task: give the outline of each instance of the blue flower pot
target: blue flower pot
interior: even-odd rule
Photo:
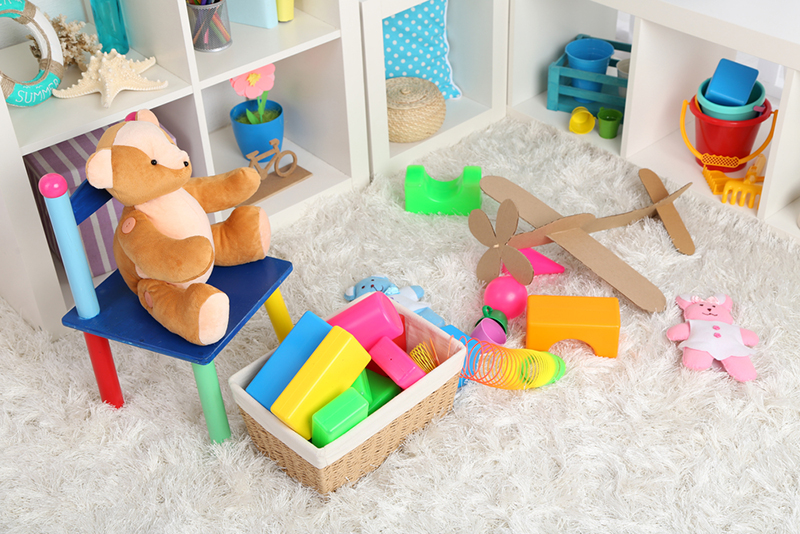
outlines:
[[[230,115],[233,131],[235,138],[243,157],[254,151],[262,153],[272,150],[270,140],[279,139],[279,151],[282,147],[284,128],[284,118],[280,104],[271,100],[267,101],[265,110],[275,110],[279,112],[279,116],[270,122],[259,124],[247,124],[239,122],[235,119],[244,114],[247,108],[253,113],[257,113],[258,103],[255,99],[238,104],[231,110]]]

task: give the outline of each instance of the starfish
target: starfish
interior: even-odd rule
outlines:
[[[108,109],[117,94],[124,90],[142,91],[164,89],[168,84],[167,80],[163,82],[159,80],[153,81],[141,76],[141,72],[155,64],[155,56],[140,61],[130,60],[115,50],[108,53],[97,52],[92,56],[87,70],[83,72],[81,79],[74,85],[66,89],[53,89],[53,96],[60,98],[73,98],[96,92],[101,93],[101,104]]]

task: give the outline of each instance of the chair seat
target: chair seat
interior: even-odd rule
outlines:
[[[63,317],[62,322],[65,326],[108,339],[167,355],[200,365],[205,365],[213,361],[217,355],[281,284],[292,270],[292,264],[287,261],[269,257],[262,260],[232,267],[215,267],[208,283],[229,295],[231,305],[228,328],[223,338],[217,343],[205,346],[195,345],[170,332],[152,318],[140,303],[138,298],[125,283],[118,270],[112,274],[96,288],[101,313],[90,319],[81,319],[74,307]]]

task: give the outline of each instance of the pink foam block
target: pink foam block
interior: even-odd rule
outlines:
[[[403,324],[399,314],[389,298],[381,292],[374,292],[367,297],[355,303],[327,321],[331,326],[339,326],[354,336],[363,347],[368,350],[382,337],[395,338],[403,334]]]
[[[426,374],[413,360],[388,337],[383,337],[375,343],[369,353],[374,362],[384,370],[389,377],[399,386],[404,389],[408,388]]]
[[[564,267],[531,248],[520,249],[520,251],[530,262],[533,268],[535,275],[550,274],[559,274],[564,272]],[[503,265],[502,270],[504,274],[510,274]]]

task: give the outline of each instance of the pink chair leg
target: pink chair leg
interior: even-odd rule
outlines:
[[[107,339],[87,333],[84,333],[86,343],[96,378],[102,401],[108,403],[117,408],[123,407],[124,401],[109,344]]]

